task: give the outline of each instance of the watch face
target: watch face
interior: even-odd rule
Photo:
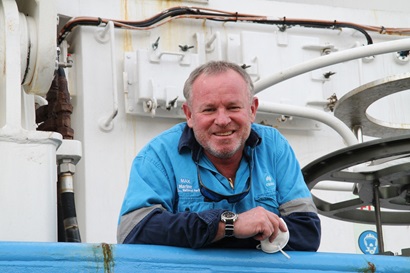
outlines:
[[[235,218],[235,213],[234,213],[230,211],[225,211],[223,214],[223,216],[229,219]]]
[[[230,220],[235,221],[237,219],[237,215],[234,213],[230,211],[226,211],[222,213],[221,218],[223,218],[225,220]]]

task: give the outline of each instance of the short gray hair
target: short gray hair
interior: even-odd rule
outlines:
[[[192,90],[192,86],[194,82],[199,76],[203,74],[210,75],[215,75],[231,70],[236,71],[245,81],[248,87],[250,102],[254,94],[254,86],[252,80],[249,75],[244,68],[234,63],[229,62],[225,61],[210,61],[198,67],[191,72],[189,76],[184,85],[183,93],[186,100],[189,105],[190,103],[190,99]]]

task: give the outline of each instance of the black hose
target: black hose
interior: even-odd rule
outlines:
[[[81,242],[80,230],[78,226],[76,212],[74,195],[73,186],[72,174],[70,172],[66,172],[59,175],[59,199],[61,203],[61,215],[60,220],[62,223],[64,231],[63,238],[65,242]],[[63,162],[62,164],[68,164]]]
[[[65,233],[65,238],[66,242],[81,242],[80,232],[79,229],[77,221],[76,211],[74,197],[74,193],[70,192],[63,192],[65,193],[61,193],[61,198],[63,218],[63,221]]]
[[[63,212],[63,206],[61,200],[61,198],[59,192],[60,186],[60,182],[57,182],[57,193],[56,191],[57,197],[57,213],[58,231],[58,242],[66,242],[66,238],[64,225]]]

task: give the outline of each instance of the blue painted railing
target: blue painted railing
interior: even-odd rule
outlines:
[[[366,255],[350,254],[295,252],[287,252],[291,256],[290,260],[280,253],[266,254],[258,250],[216,249],[206,249],[196,250],[172,247],[145,245],[78,244],[72,243],[37,243],[15,242],[0,242],[0,272],[12,273],[17,272],[27,272],[31,273],[44,272],[68,273],[73,272],[102,272],[106,273],[123,272],[210,272],[307,272],[380,272],[393,273],[397,272],[410,273],[410,258],[399,256]]]

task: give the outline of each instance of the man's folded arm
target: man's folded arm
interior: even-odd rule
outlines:
[[[131,244],[152,244],[185,247],[196,248],[200,248],[210,244],[215,237],[223,210],[207,210],[199,213],[187,212],[171,213],[163,209],[161,205],[138,209],[130,212],[121,217],[117,236],[118,243]]]

